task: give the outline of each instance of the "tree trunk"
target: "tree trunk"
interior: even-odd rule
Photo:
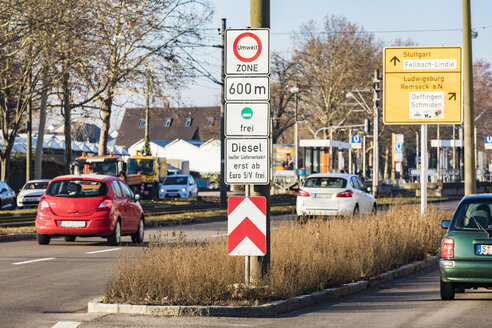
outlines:
[[[112,103],[112,93],[108,90],[108,96],[104,99],[103,103],[102,114],[102,123],[100,135],[98,155],[105,155],[106,153],[110,124],[111,111]]]
[[[1,181],[4,181],[8,183],[9,171],[10,158],[12,147],[13,146],[9,147],[8,142],[4,140],[3,144],[3,148],[5,151],[1,153],[0,157],[1,171],[0,177]]]
[[[35,153],[35,162],[34,179],[42,179],[42,168],[43,148],[44,136],[46,121],[46,109],[48,94],[47,85],[48,83],[46,75],[43,81],[44,87],[41,96],[40,112],[39,117],[38,135]]]
[[[71,129],[71,109],[70,98],[69,77],[69,73],[65,73],[63,77],[63,108],[64,126],[65,148],[65,173],[68,174],[70,173],[70,165],[72,160]]]

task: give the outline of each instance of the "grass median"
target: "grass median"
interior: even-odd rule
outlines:
[[[229,256],[227,252],[227,239],[223,238],[204,244],[194,244],[186,241],[185,235],[176,243],[170,244],[155,240],[136,257],[124,256],[119,259],[116,272],[108,284],[105,293],[105,302],[154,305],[253,305],[275,300],[283,299],[368,278],[419,259],[434,255],[438,252],[443,231],[440,226],[440,221],[451,216],[449,212],[430,210],[422,217],[418,206],[396,206],[376,216],[352,218],[331,218],[326,220],[316,218],[301,226],[293,221],[281,224],[272,229],[271,242],[271,268],[263,283],[264,288],[238,289],[233,286],[244,281],[244,258]]]

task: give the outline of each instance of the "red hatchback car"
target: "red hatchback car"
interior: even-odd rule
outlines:
[[[109,245],[120,245],[122,235],[131,235],[133,242],[140,243],[144,240],[144,216],[142,208],[138,202],[139,195],[134,195],[130,189],[123,181],[116,177],[103,175],[66,175],[52,179],[39,203],[35,226],[36,226],[38,244],[49,244],[51,237],[57,235],[65,236],[65,241],[74,241],[77,236],[91,237],[98,236],[107,238]]]

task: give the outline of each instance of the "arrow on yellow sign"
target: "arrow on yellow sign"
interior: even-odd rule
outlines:
[[[395,56],[389,61],[394,63],[394,66],[396,66],[398,60],[399,63],[401,61]]]

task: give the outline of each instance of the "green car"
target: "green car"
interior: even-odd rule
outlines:
[[[463,293],[466,289],[483,287],[492,289],[492,221],[491,216],[492,194],[468,195],[462,199],[453,216],[452,220],[444,220],[441,224],[442,228],[449,229],[442,239],[442,249],[440,263],[440,273],[441,277],[440,292],[442,300],[453,300],[456,293]]]

